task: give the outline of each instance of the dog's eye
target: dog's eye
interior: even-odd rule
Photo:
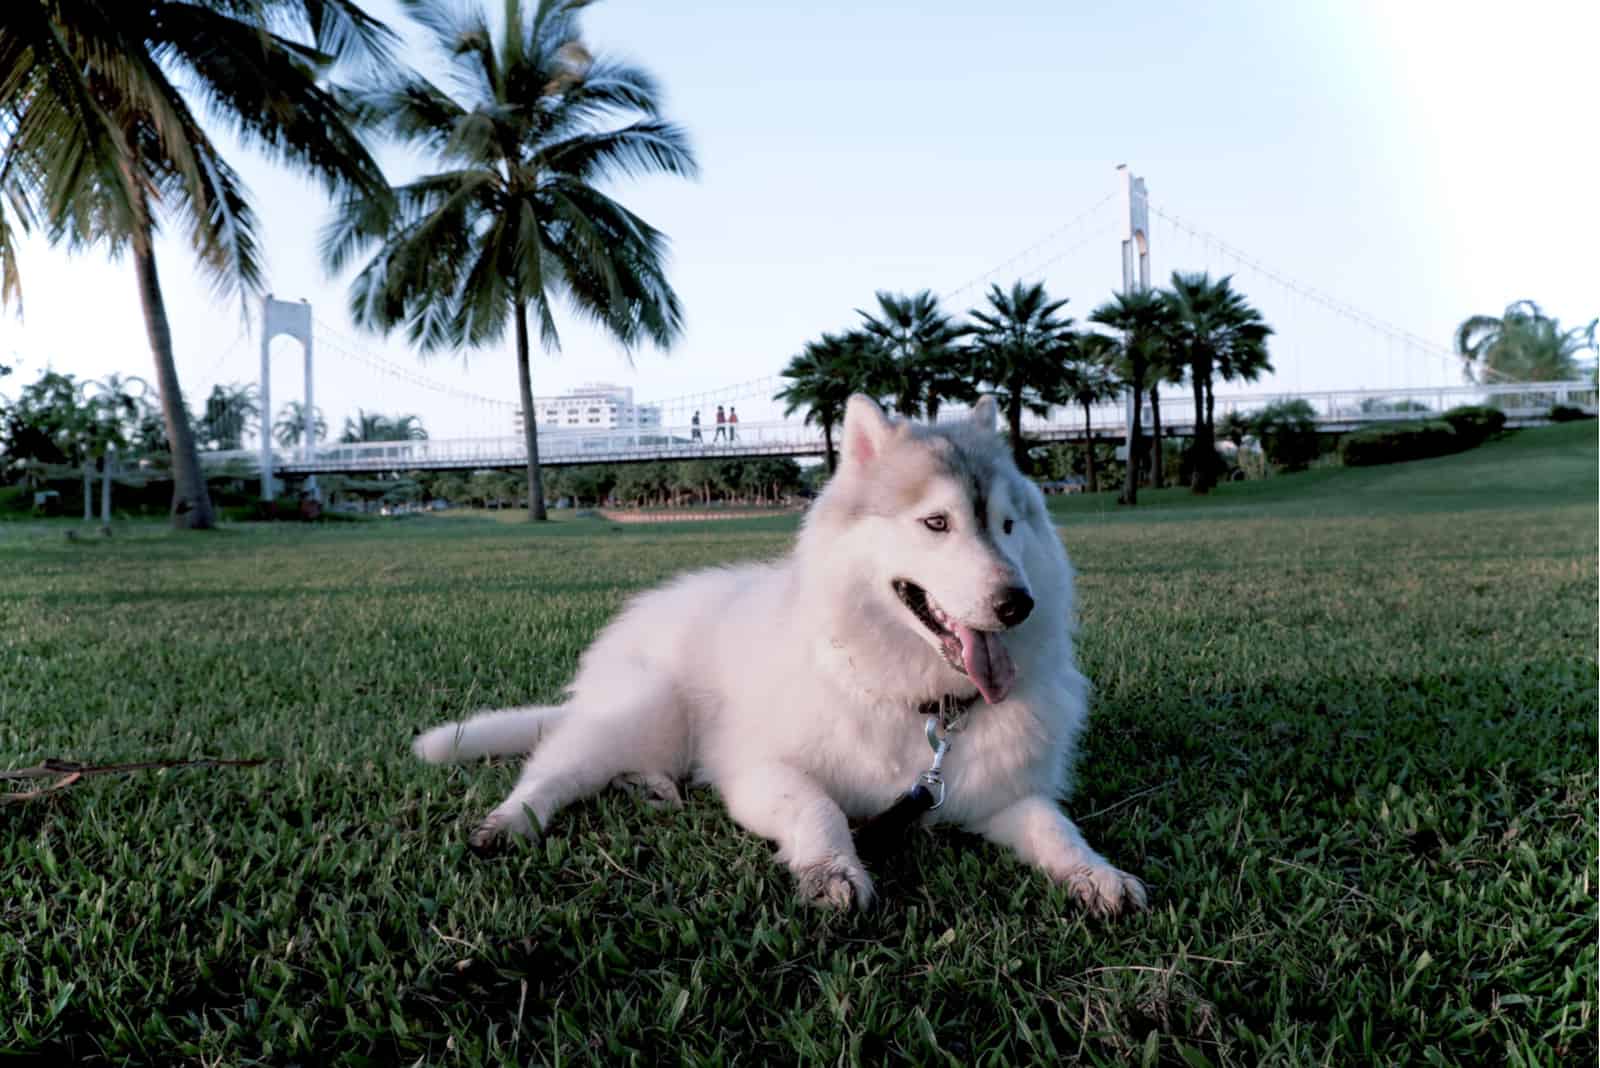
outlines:
[[[1012,518],[1007,518],[1003,524],[1003,532],[1008,535],[1012,533],[1014,522]]]
[[[925,527],[931,531],[938,532],[947,532],[949,528],[948,517],[941,513],[925,517],[922,521]]]

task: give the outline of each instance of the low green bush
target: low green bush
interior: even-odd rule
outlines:
[[[1251,431],[1256,437],[1267,459],[1274,467],[1287,471],[1303,470],[1315,460],[1322,450],[1321,436],[1317,432],[1314,408],[1303,399],[1277,401],[1258,412],[1251,421]]]
[[[1504,430],[1506,414],[1498,408],[1480,405],[1456,406],[1444,412],[1440,418],[1451,426],[1455,433],[1459,449],[1473,448]]]
[[[1578,407],[1558,404],[1552,407],[1549,415],[1550,421],[1558,423],[1579,421],[1597,418]]]
[[[1420,422],[1373,426],[1347,434],[1341,441],[1339,447],[1340,460],[1346,466],[1367,466],[1423,459],[1463,450],[1459,437],[1451,424],[1442,420],[1428,420]]]

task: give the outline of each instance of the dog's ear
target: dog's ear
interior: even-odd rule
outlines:
[[[986,394],[980,398],[971,411],[970,418],[971,423],[984,432],[993,434],[998,432],[998,407],[993,395]]]
[[[845,411],[843,453],[846,464],[860,466],[870,463],[882,450],[893,430],[893,425],[875,401],[866,395],[857,393],[850,397]]]

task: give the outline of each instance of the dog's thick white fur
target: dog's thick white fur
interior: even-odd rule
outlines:
[[[778,561],[695,572],[635,598],[584,654],[564,705],[501,710],[431,729],[414,740],[416,755],[435,764],[532,750],[517,786],[472,834],[476,846],[504,833],[535,834],[566,804],[620,779],[642,784],[664,801],[677,801],[677,783],[690,779],[714,785],[738,824],[777,843],[805,898],[841,907],[870,905],[874,886],[853,845],[849,822],[885,811],[930,762],[919,704],[980,694],[946,758],[947,802],[923,820],[955,824],[1009,847],[1099,913],[1145,905],[1144,886],[1091,849],[1062,809],[1077,736],[1085,722],[1088,685],[1074,661],[1072,570],[1037,488],[1018,473],[996,428],[995,405],[985,397],[967,422],[931,427],[890,419],[868,398],[857,396],[847,406],[840,469],[810,509],[792,552]]]

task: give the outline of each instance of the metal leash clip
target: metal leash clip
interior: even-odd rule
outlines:
[[[920,775],[919,782],[935,795],[935,800],[929,807],[930,811],[938,809],[946,802],[946,783],[942,773],[942,763],[950,747],[949,734],[940,730],[940,717],[930,715],[925,722],[925,734],[934,754],[931,766]]]

